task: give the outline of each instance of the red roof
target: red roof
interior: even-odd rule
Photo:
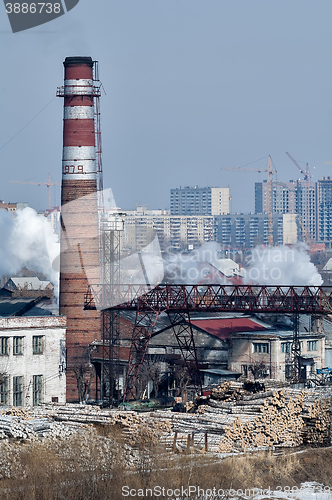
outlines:
[[[199,320],[195,320],[191,321],[193,325],[223,340],[227,340],[229,338],[229,334],[231,333],[255,331],[267,330],[267,328],[249,318],[239,317],[241,318],[227,318]]]

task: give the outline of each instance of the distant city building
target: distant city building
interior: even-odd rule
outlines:
[[[144,207],[137,207],[137,211],[127,212],[124,221],[124,230],[121,243],[122,251],[138,251],[147,246],[157,234],[162,252],[168,249],[175,250],[192,249],[201,245],[214,239],[214,218],[211,216],[173,216],[166,212],[161,210],[155,210],[149,211],[142,208]]]
[[[44,212],[42,213],[46,218],[47,221],[51,226],[54,232],[55,233],[59,235],[60,233],[60,221],[61,211],[60,207],[53,207],[52,209],[48,209]]]
[[[24,289],[27,291],[43,291],[47,290],[53,292],[54,287],[50,281],[41,280],[37,277],[10,277],[5,284],[4,288],[11,291],[23,290]]]
[[[320,241],[325,242],[332,242],[332,180],[329,176],[326,180],[325,176],[323,179],[318,181],[318,200],[319,198],[318,207],[318,236]]]
[[[230,248],[251,248],[261,244],[268,245],[268,227],[269,225],[268,216],[264,214],[249,214],[242,213],[238,214],[229,214],[225,216],[219,216],[214,218],[215,234],[215,240]],[[280,245],[284,244],[284,218],[283,214],[273,214],[273,245]]]
[[[18,210],[22,210],[28,206],[28,203],[26,202],[17,202],[13,203],[9,202],[7,203],[2,200],[0,200],[0,209],[12,212],[13,213],[15,213],[17,209]]]
[[[300,180],[285,182],[274,180],[272,182],[272,214],[298,214],[299,234],[303,233],[304,239],[317,240],[317,183]],[[255,214],[261,213],[268,214],[268,184],[266,180],[259,183],[255,183]]]
[[[215,216],[230,213],[230,188],[210,187],[201,188],[197,186],[194,187],[188,187],[172,189],[170,191],[170,209],[171,215],[186,215],[190,216],[199,215],[210,215]]]

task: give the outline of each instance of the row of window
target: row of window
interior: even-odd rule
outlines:
[[[32,336],[32,350],[33,354],[43,354],[43,336]],[[26,337],[18,336],[12,338],[13,342],[13,354],[18,355],[23,354],[24,339]],[[9,343],[10,337],[0,337],[0,355],[9,355]]]
[[[269,344],[267,343],[253,343],[253,353],[268,353],[269,351]],[[308,352],[313,351],[318,351],[318,340],[310,340],[312,341],[307,341],[307,350]],[[292,342],[282,342],[281,345],[281,352],[284,353],[290,353],[292,349]],[[303,342],[302,341],[300,342],[301,352],[303,349]]]
[[[15,376],[12,380],[13,406],[23,406],[23,390],[24,392],[23,376]],[[33,405],[35,406],[42,402],[42,391],[43,375],[33,375],[32,386]],[[9,404],[9,395],[10,391],[9,382],[9,377],[6,377],[0,385],[0,403],[5,405]]]

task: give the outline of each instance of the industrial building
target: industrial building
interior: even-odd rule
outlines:
[[[66,400],[66,353],[65,349],[66,317],[53,315],[49,307],[53,307],[50,300],[40,297],[36,298],[12,297],[12,292],[2,289],[0,296],[0,402],[5,405],[24,406],[33,406],[43,403],[58,402],[63,404]]]

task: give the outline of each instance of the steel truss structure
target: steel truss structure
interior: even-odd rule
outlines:
[[[100,374],[100,396],[101,400],[108,401],[110,406],[113,406],[114,399],[118,399],[118,393],[116,387],[120,366],[120,318],[114,309],[105,309],[101,311],[102,333],[102,358]],[[104,285],[113,288],[117,286],[120,280],[120,244],[121,232],[115,229],[111,221],[101,221],[100,242],[101,274],[101,278]]]
[[[174,312],[189,311],[261,313],[300,314],[325,315],[332,314],[332,288],[320,286],[283,286],[221,285],[217,284],[201,285],[170,285],[159,285],[149,291],[146,285],[119,285],[109,289],[101,285],[94,287],[87,292],[85,299],[85,309],[102,309],[112,308],[122,310],[137,310],[140,300],[144,295],[144,307],[148,310],[152,309],[161,311]],[[108,300],[112,293],[112,301]]]
[[[135,384],[147,350],[148,344],[159,314],[163,312],[167,313],[171,327],[177,340],[184,360],[196,389],[201,389],[201,383],[192,326],[190,319],[190,312],[227,312],[291,314],[293,318],[294,330],[292,348],[292,382],[297,383],[300,379],[300,357],[301,353],[299,337],[299,314],[309,314],[317,316],[332,314],[332,289],[328,287],[312,286],[273,286],[212,285],[159,285],[151,290],[147,290],[146,285],[119,285],[112,288],[112,302],[117,305],[104,309],[110,311],[119,310],[136,310],[136,319],[133,332],[126,383],[123,400],[128,399],[130,395],[134,395]],[[85,305],[86,309],[101,308],[107,304],[107,288],[100,286],[93,290],[89,290],[86,296]]]

